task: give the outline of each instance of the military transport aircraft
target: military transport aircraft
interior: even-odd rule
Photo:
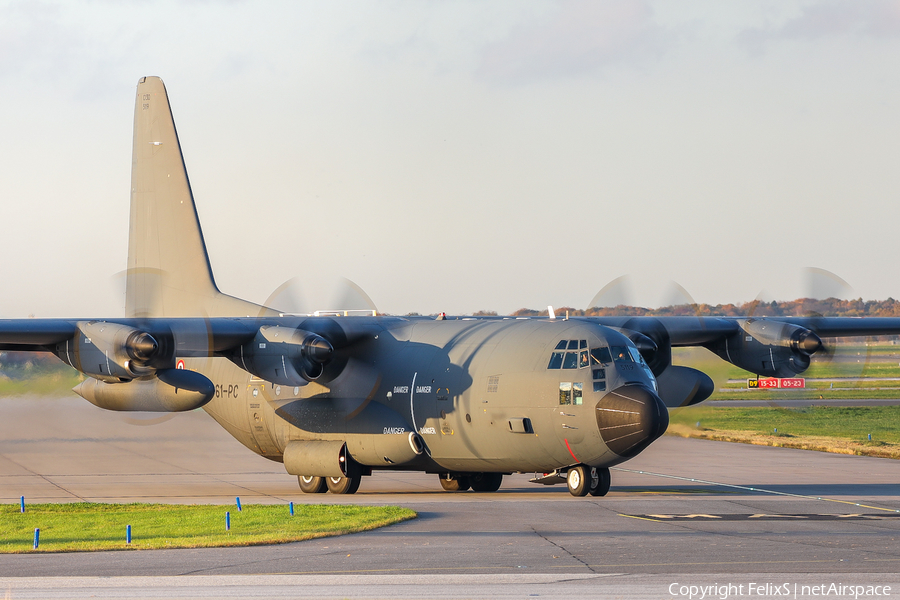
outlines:
[[[158,77],[143,77],[138,83],[135,107],[128,268],[126,278],[126,319],[25,319],[0,321],[0,350],[49,351],[87,377],[73,390],[98,407],[120,411],[186,411],[201,407],[246,447],[267,458],[282,462],[304,492],[355,493],[362,478],[378,470],[411,470],[437,474],[445,491],[496,491],[505,473],[536,473],[535,483],[565,483],[573,496],[606,495],[610,484],[609,467],[634,457],[667,430],[669,408],[704,401],[713,391],[712,379],[696,369],[671,364],[673,346],[704,346],[725,360],[759,375],[783,377],[804,372],[825,337],[900,334],[900,319],[633,317],[589,318],[463,318],[330,314],[290,315],[221,293],[215,285],[164,84]]]

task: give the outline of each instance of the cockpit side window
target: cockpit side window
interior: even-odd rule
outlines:
[[[634,362],[634,359],[627,346],[611,346],[610,349],[615,362]]]
[[[631,354],[635,362],[644,365],[645,363],[642,356],[636,347],[629,347],[629,351]]]

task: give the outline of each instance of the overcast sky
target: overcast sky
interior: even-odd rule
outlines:
[[[123,315],[126,258],[134,94],[140,76],[159,75],[167,87],[217,283],[224,292],[262,303],[283,281],[299,276],[303,307],[327,309],[338,276],[359,284],[385,313],[464,313],[562,306],[584,307],[611,279],[630,274],[628,302],[652,306],[685,300],[674,281],[698,302],[719,303],[803,296],[806,267],[824,268],[850,282],[852,295],[874,300],[900,295],[900,2],[847,0],[499,2],[154,2],[39,2],[0,2],[0,275],[0,317]]]

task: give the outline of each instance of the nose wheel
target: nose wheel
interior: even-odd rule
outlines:
[[[589,493],[592,479],[590,475],[590,468],[583,465],[579,465],[569,469],[566,478],[568,490],[573,496],[582,497]]]
[[[608,468],[595,468],[584,465],[578,465],[568,470],[566,478],[567,486],[571,495],[578,497],[582,497],[589,494],[593,496],[604,496],[608,493],[610,485],[610,473]]]
[[[600,468],[591,468],[592,481],[589,493],[593,496],[605,496],[608,492],[610,487],[611,479],[609,468],[604,467]]]

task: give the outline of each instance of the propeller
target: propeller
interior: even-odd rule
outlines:
[[[842,378],[856,379],[862,376],[871,359],[867,344],[861,350],[856,342],[838,342],[833,339],[820,339],[818,337],[795,341],[799,348],[805,348],[810,357],[810,367],[829,365],[839,370]],[[828,309],[820,303],[830,298],[849,300],[856,296],[852,287],[841,277],[825,269],[814,267],[801,268],[801,279],[803,283],[802,302],[795,314],[785,316],[811,317],[814,329],[817,318],[828,316],[821,312]],[[771,312],[766,306],[776,299],[766,290],[761,290],[757,296],[753,308],[749,311],[748,316],[770,316]],[[776,407],[781,407],[780,400],[789,398],[789,393],[776,390],[769,404]],[[837,382],[843,387],[848,383]]]
[[[831,339],[824,344],[824,351],[813,356],[813,364],[828,364],[834,367],[840,366],[843,377],[854,378],[860,378],[871,361],[868,344],[864,345],[864,350],[858,349],[858,343],[850,342],[841,342]],[[808,267],[804,271],[804,282],[808,291],[804,296],[812,300],[825,300],[829,298],[834,298],[842,300],[849,300],[856,297],[854,290],[844,279],[829,271],[820,268]],[[823,315],[817,311],[813,316],[818,318]]]
[[[600,308],[615,308],[619,306],[630,306],[633,297],[631,276],[626,274],[616,278],[605,285],[592,299],[588,304],[587,309]]]
[[[305,315],[313,315],[316,311],[330,313],[346,311],[372,311],[377,313],[376,305],[361,287],[349,279],[344,277],[337,278],[331,285],[317,286],[311,286],[314,299],[310,300],[308,291],[304,291],[303,279],[295,276],[285,281],[272,292],[262,305],[273,308],[284,314]],[[328,288],[332,289],[330,293],[322,294],[323,290]]]

